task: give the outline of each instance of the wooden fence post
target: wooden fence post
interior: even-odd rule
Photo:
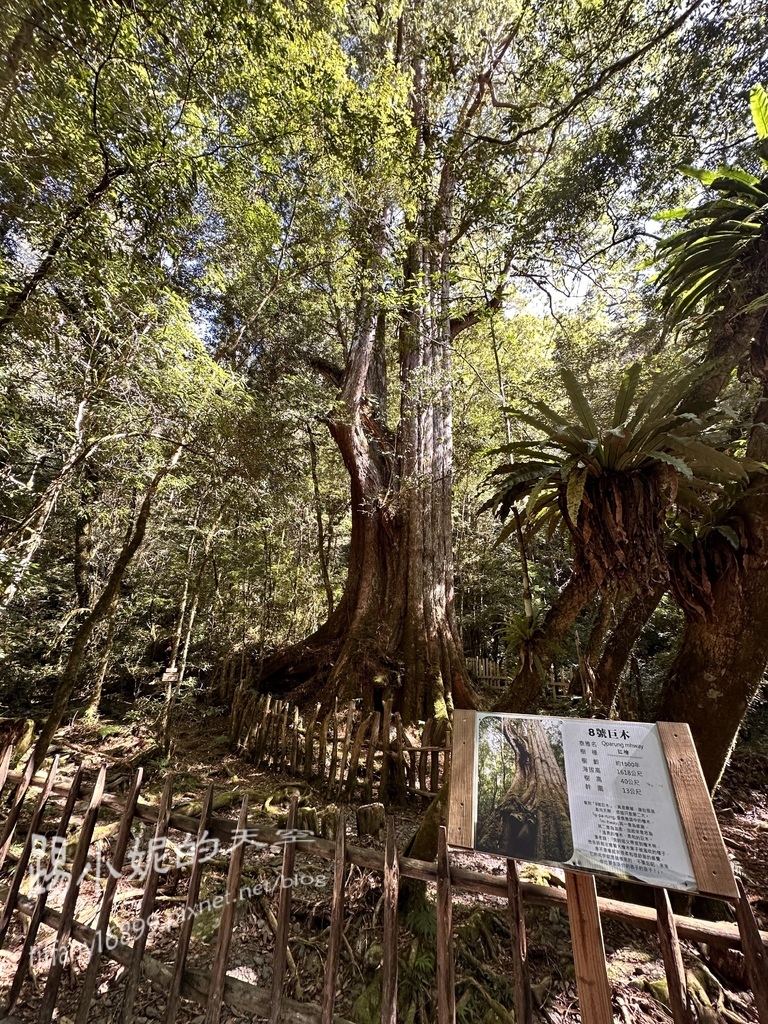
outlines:
[[[277,1024],[281,1013],[284,976],[287,957],[292,891],[296,847],[295,840],[290,834],[296,829],[298,799],[295,795],[291,800],[287,824],[287,834],[283,858],[275,948],[273,956],[273,974],[271,994],[271,1008],[269,1024]]]
[[[311,778],[313,772],[314,740],[315,725],[321,706],[319,703],[315,710],[311,715],[308,724],[305,729],[305,749],[304,774],[307,779]]]
[[[737,921],[741,938],[748,978],[753,992],[759,1023],[768,1024],[768,956],[762,942],[757,924],[751,908],[741,879],[737,878],[736,883],[739,896],[736,906]]]
[[[261,720],[258,726],[257,736],[254,746],[253,762],[257,765],[261,764],[266,748],[269,729],[271,718],[271,709],[272,699],[271,695],[267,695],[266,699],[261,709]]]
[[[348,706],[347,716],[345,726],[345,734],[340,761],[339,774],[338,794],[337,799],[341,799],[344,785],[347,760],[351,744],[353,727],[355,706],[354,702],[350,702]]]
[[[388,699],[384,704],[381,733],[382,764],[378,800],[382,803],[388,803],[390,786],[391,740],[390,732],[391,728],[392,700]]]
[[[406,759],[405,740],[405,735],[400,714],[396,713],[394,717],[397,736],[397,749],[396,782],[397,802],[401,805],[405,805],[407,801],[407,784],[405,766]]]
[[[440,826],[438,831],[436,932],[438,1017],[438,1024],[455,1024],[455,995],[452,920],[452,901],[450,871],[447,843],[447,832],[445,826]]]
[[[334,877],[329,938],[321,1007],[321,1024],[332,1024],[335,1001],[337,975],[343,927],[345,894],[346,860],[346,819],[345,810],[342,806],[339,811],[334,862]]]
[[[199,855],[200,846],[206,834],[213,802],[214,784],[210,782],[202,804],[200,819],[194,850],[184,914],[177,944],[177,950],[169,990],[166,1011],[166,1024],[174,1024],[177,1015],[183,978],[184,969],[194,923],[194,909],[198,898],[203,868],[203,863]]]
[[[330,800],[334,786],[336,769],[339,732],[338,723],[338,709],[335,701],[332,719],[332,744],[330,760],[328,771],[327,795]]]
[[[8,1000],[7,1012],[10,1013],[20,994],[30,963],[30,957],[44,913],[48,894],[48,888],[43,886],[37,897],[29,924]],[[64,839],[77,800],[82,779],[83,769],[80,765],[69,789],[54,840]],[[50,875],[54,867],[54,853],[48,858],[46,876]]]
[[[226,978],[228,957],[234,922],[238,890],[245,850],[245,845],[242,834],[247,827],[248,794],[243,797],[237,825],[237,830],[231,852],[226,884],[224,904],[219,925],[217,944],[212,967],[205,1024],[217,1024],[220,1016]]]
[[[667,981],[670,1007],[675,1024],[691,1024],[684,964],[667,889],[656,889],[655,900],[657,912],[657,928]]]
[[[32,852],[34,838],[38,831],[47,801],[54,785],[58,769],[59,757],[55,756],[44,785],[39,795],[31,818],[27,828],[26,839],[19,860],[16,864],[6,900],[0,920],[0,949],[2,947],[11,919]]]
[[[298,707],[294,705],[293,728],[291,739],[291,760],[290,764],[291,772],[294,776],[297,772],[299,749],[299,726],[300,720]]]
[[[387,820],[387,830],[384,869],[384,916],[382,978],[382,1005],[381,1024],[396,1024],[397,1020],[398,950],[398,923],[399,869],[394,822],[394,818],[390,815]]]
[[[366,775],[364,793],[364,799],[366,803],[372,802],[374,761],[379,734],[381,718],[381,713],[377,711],[374,716],[369,739],[366,766]]]
[[[138,989],[141,972],[141,964],[148,937],[149,919],[154,909],[154,905],[160,874],[158,867],[158,852],[166,837],[171,809],[173,790],[173,776],[170,772],[166,781],[158,811],[158,815],[145,884],[145,888],[140,909],[141,930],[135,938],[129,967],[126,978],[126,986],[120,1016],[121,1024],[130,1024],[133,1020],[133,1009]]]
[[[52,961],[38,1016],[39,1024],[47,1024],[51,1021],[65,962],[65,958],[75,916],[77,901],[83,877],[86,869],[89,847],[103,797],[106,775],[106,765],[103,765],[99,772],[83,822],[73,860],[71,872],[61,912],[61,921],[52,950]]]
[[[447,719],[441,719],[434,722],[433,727],[431,745],[435,747],[443,747],[446,741],[448,724]],[[432,750],[431,756],[430,790],[436,794],[439,790],[440,753],[437,750]]]
[[[0,761],[0,795],[1,797],[7,777],[14,748],[14,744],[10,743],[5,747],[3,754],[2,761]]]
[[[289,703],[286,701],[284,705],[279,734],[277,744],[275,766],[278,771],[285,771],[287,767],[287,736],[289,709]]]
[[[593,876],[565,870],[567,901],[581,1018],[584,1024],[612,1024],[611,990],[607,974],[604,945],[597,901],[595,880]]]
[[[264,767],[268,767],[274,756],[275,736],[276,731],[279,727],[279,717],[281,709],[281,701],[275,699],[270,706],[265,733],[264,746],[262,760]]]
[[[334,708],[328,711],[322,722],[319,740],[318,765],[318,783],[325,780],[327,771],[326,762],[328,733],[331,717],[335,715],[335,705]]]
[[[419,759],[419,769],[418,767],[419,776],[418,787],[424,791],[427,789],[426,778],[426,771],[428,754],[423,748]],[[422,732],[421,745],[422,748],[430,746],[432,741],[433,725],[433,719],[429,718],[426,722]]]
[[[0,869],[2,867],[10,847],[15,829],[22,807],[24,799],[34,774],[35,767],[34,754],[30,753],[21,779],[18,783],[13,795],[10,808],[7,813],[5,824],[0,839]]]
[[[527,949],[527,938],[522,893],[518,867],[515,860],[507,859],[507,881],[509,904],[513,962],[515,1019],[517,1024],[532,1024],[533,1018],[532,997]]]
[[[345,792],[345,796],[346,800],[351,802],[353,798],[358,779],[358,768],[364,739],[373,720],[373,715],[369,715],[359,726],[355,740],[350,753],[349,766]],[[341,798],[341,782],[340,784],[338,797]]]
[[[126,802],[106,883],[97,921],[94,941],[91,947],[88,965],[86,969],[76,1022],[76,1024],[86,1024],[97,981],[99,966],[106,941],[111,910],[123,862],[130,838],[132,824],[143,776],[143,768],[138,768],[126,798]]]

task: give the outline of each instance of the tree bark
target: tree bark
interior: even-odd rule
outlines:
[[[309,445],[310,461],[317,528],[317,543],[318,559],[322,578],[327,600],[329,617],[333,614],[334,606],[334,596],[328,566],[328,561],[326,555],[325,538],[322,503],[317,470],[317,451],[311,427],[307,423],[307,430]]]
[[[434,467],[419,474],[434,443],[425,441],[421,451],[399,459],[391,458],[360,426],[337,422],[329,425],[350,474],[352,499],[352,530],[348,573],[344,594],[329,619],[312,637],[264,663],[262,686],[289,689],[308,682],[296,696],[330,705],[337,695],[342,701],[362,695],[365,709],[380,707],[389,696],[406,723],[446,715],[453,706],[474,706],[454,614],[453,573],[450,526],[450,481],[433,481]],[[427,427],[422,409],[408,431],[410,437]]]
[[[704,615],[694,615],[688,607],[681,646],[663,686],[658,712],[658,719],[689,722],[708,785],[714,791],[732,750],[749,703],[760,688],[768,658],[768,514],[768,482],[759,476],[733,506],[726,522],[739,534],[741,549],[735,553],[725,538],[713,531],[696,550],[698,556],[703,550],[712,587]],[[749,356],[749,370],[762,388],[747,448],[749,458],[764,462],[768,457],[768,313],[732,315],[726,308],[710,337],[710,355],[723,358],[724,371]],[[764,238],[756,257],[751,295],[737,295],[738,304],[757,298],[768,290],[766,272],[766,242]],[[711,397],[716,397],[728,377],[722,373],[710,382]]]
[[[95,485],[97,481],[97,474],[86,460],[83,467],[83,481],[80,489],[79,504],[75,519],[74,570],[75,587],[80,609],[88,609],[92,602],[93,542],[90,506],[95,498]]]
[[[117,612],[119,604],[119,590],[113,597],[108,614],[108,621],[107,634],[95,681],[94,686],[83,714],[84,719],[94,721],[98,718],[99,709],[104,682],[110,663],[116,630]]]
[[[707,783],[714,790],[730,754],[749,703],[761,686],[768,654],[768,481],[759,478],[735,505],[729,521],[739,528],[743,545],[741,553],[734,552],[725,538],[715,534],[711,543],[722,548],[721,555],[727,567],[712,586],[712,603],[709,615],[687,620],[681,645],[664,686],[657,714],[659,720],[686,721],[690,726]]]
[[[446,719],[453,707],[475,706],[455,617],[452,536],[452,433],[451,340],[458,327],[451,320],[451,235],[454,183],[450,160],[444,160],[434,194],[424,198],[406,228],[411,239],[405,257],[398,343],[401,397],[398,429],[394,433],[387,425],[386,375],[383,361],[384,313],[378,286],[365,288],[357,301],[356,327],[342,372],[319,360],[315,366],[340,389],[340,415],[333,415],[327,422],[350,477],[352,517],[350,561],[344,595],[326,623],[310,638],[265,665],[262,683],[267,688],[309,681],[297,698],[330,706],[336,697],[344,700],[362,696],[366,711],[390,698],[406,724],[431,717]],[[428,140],[427,80],[423,55],[413,57],[412,119],[415,132],[414,164],[426,167]],[[381,281],[382,259],[387,243],[389,211],[383,208],[360,229],[363,268],[367,277]]]

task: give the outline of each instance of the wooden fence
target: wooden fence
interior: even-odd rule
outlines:
[[[267,695],[254,696],[233,710],[233,740],[239,753],[254,764],[280,772],[302,776],[324,791],[328,798],[350,802],[359,797],[366,802],[376,799],[386,804],[405,803],[409,795],[430,799],[436,795],[446,778],[450,765],[450,736],[446,720],[428,719],[417,741],[412,741],[398,713],[392,713],[392,701],[385,702],[383,710],[361,718],[354,701],[341,711],[336,707],[322,717],[319,706],[306,718],[297,707]]]
[[[489,658],[471,657],[465,657],[466,665],[472,679],[486,688],[501,690],[505,689],[512,681],[513,677],[509,672],[509,668],[503,661],[499,662]],[[560,669],[560,678],[556,677],[554,669],[550,669],[544,681],[544,690],[552,699],[566,696],[572,692],[574,682],[578,675],[578,669],[571,668],[567,673],[565,669]]]
[[[437,916],[435,988],[438,1024],[454,1024],[456,1012],[453,972],[452,895],[457,890],[499,897],[508,903],[515,986],[514,1007],[517,1024],[532,1024],[524,909],[526,905],[556,906],[569,912],[582,1020],[587,1024],[611,1022],[611,994],[602,946],[601,917],[613,918],[640,929],[657,932],[665,964],[674,1024],[688,1024],[689,1018],[679,941],[680,937],[723,948],[743,950],[760,1024],[768,1024],[768,933],[760,933],[742,888],[736,906],[738,926],[672,915],[667,894],[660,890],[656,909],[595,897],[594,879],[583,874],[565,890],[521,882],[515,861],[508,861],[505,879],[453,865],[444,827],[440,829],[437,861],[432,863],[401,856],[396,850],[393,818],[389,818],[385,851],[348,846],[342,812],[335,843],[312,837],[300,843],[303,854],[333,862],[333,883],[324,985],[319,1005],[285,998],[283,991],[289,954],[292,888],[281,888],[276,922],[271,989],[226,975],[246,845],[233,843],[218,934],[209,970],[192,970],[186,965],[204,865],[198,858],[192,863],[184,916],[172,965],[165,965],[146,951],[149,917],[154,908],[160,874],[152,858],[140,910],[141,927],[133,945],[107,938],[110,916],[134,818],[154,825],[156,843],[173,830],[200,838],[206,834],[230,843],[247,827],[248,798],[244,797],[237,820],[213,818],[214,786],[208,785],[199,819],[172,812],[173,778],[168,776],[159,807],[139,801],[142,778],[139,770],[122,801],[105,792],[105,768],[101,769],[92,788],[82,791],[82,769],[70,784],[58,784],[56,759],[45,776],[34,776],[31,759],[22,772],[9,772],[9,751],[0,763],[0,786],[15,785],[4,805],[5,820],[0,833],[0,865],[6,859],[15,830],[25,807],[26,839],[10,879],[0,922],[0,946],[5,939],[15,911],[29,920],[10,993],[10,1008],[19,1000],[41,923],[57,930],[51,965],[44,987],[38,1022],[48,1024],[57,1005],[66,949],[74,941],[91,949],[89,964],[81,976],[76,1024],[87,1023],[102,957],[106,956],[124,965],[121,1022],[132,1022],[141,974],[166,999],[165,1022],[174,1024],[182,997],[204,1006],[206,1024],[219,1021],[223,1005],[268,1019],[271,1024],[348,1024],[335,1015],[336,986],[345,922],[345,866],[353,864],[382,875],[384,902],[382,953],[382,1023],[395,1024],[397,1018],[398,958],[398,894],[401,877],[435,884]],[[83,820],[71,861],[71,876],[59,910],[47,906],[47,891],[30,900],[19,893],[32,854],[32,836],[43,824],[51,795],[63,796],[55,836],[64,837],[79,801]],[[98,815],[105,806],[122,816],[111,857],[110,873],[93,928],[77,920],[81,873],[87,862]],[[294,796],[289,813],[287,834],[249,827],[249,842],[283,845],[282,878],[292,879],[298,843],[292,831],[296,823],[297,802]],[[39,792],[30,814],[25,802],[33,789]]]
[[[465,658],[467,668],[471,676],[479,683],[485,686],[502,689],[506,687],[511,680],[505,665],[490,658],[472,657]]]

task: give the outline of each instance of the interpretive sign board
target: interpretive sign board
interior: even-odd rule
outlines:
[[[453,760],[448,842],[497,855],[636,881],[673,890],[698,891],[727,898],[737,896],[733,876],[687,726],[456,711],[454,722]]]

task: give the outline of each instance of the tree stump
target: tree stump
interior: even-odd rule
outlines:
[[[373,836],[379,838],[383,836],[385,821],[385,809],[383,803],[371,803],[357,808],[357,830],[359,836]]]
[[[339,819],[339,808],[334,804],[328,804],[323,812],[322,819],[322,836],[326,839],[333,841],[336,839]]]
[[[315,807],[300,807],[297,812],[297,829],[304,831],[310,832],[315,835],[320,835],[317,811]]]

